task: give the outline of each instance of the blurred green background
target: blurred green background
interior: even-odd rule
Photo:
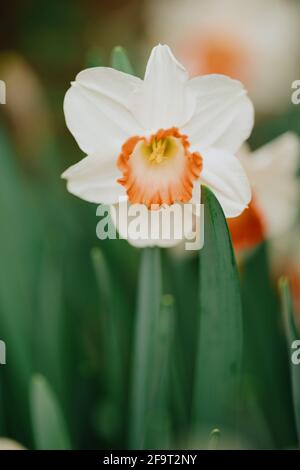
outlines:
[[[142,75],[151,46],[146,0],[24,1],[12,1],[1,4],[0,35],[0,78],[7,83],[7,103],[0,106],[0,338],[6,342],[8,364],[0,366],[0,435],[14,439],[29,449],[60,448],[85,449],[126,448],[130,446],[130,429],[134,405],[131,398],[131,384],[135,379],[133,356],[135,310],[138,301],[152,315],[153,304],[160,298],[159,286],[149,277],[152,290],[136,301],[146,276],[160,269],[125,240],[99,241],[96,237],[96,207],[70,195],[59,175],[83,156],[65,125],[62,105],[65,92],[78,72],[87,66],[110,65],[112,48],[120,44],[126,49],[137,74]],[[225,436],[223,445],[256,448],[284,448],[297,446],[296,419],[294,414],[288,343],[284,331],[276,280],[285,271],[273,273],[268,260],[268,243],[264,242],[240,267],[243,305],[244,347],[241,401],[238,405],[240,427],[238,442],[232,445],[230,430]],[[158,308],[165,312],[159,332],[161,349],[151,361],[159,383],[156,399],[151,404],[146,447],[168,448],[215,446],[216,434],[209,440],[210,430],[203,436],[193,431],[194,409],[192,395],[195,379],[198,332],[196,327],[199,286],[197,257],[182,257],[163,250],[160,255],[164,282],[162,302]],[[254,149],[289,129],[300,135],[300,107],[287,102],[279,111],[258,114],[255,128],[250,143]],[[165,370],[160,370],[163,357]],[[139,271],[141,256],[144,264]],[[220,331],[227,325],[221,322]]]

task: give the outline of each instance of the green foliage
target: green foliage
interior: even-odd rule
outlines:
[[[193,430],[195,434],[203,432],[208,435],[210,430],[214,428],[224,429],[226,427],[236,434],[237,416],[240,397],[241,364],[242,358],[242,311],[240,290],[237,270],[230,238],[225,218],[219,203],[209,189],[204,187],[202,193],[202,201],[204,205],[204,246],[200,253],[199,292],[199,308],[198,343],[196,357],[195,376],[193,402]]]
[[[279,282],[279,286],[281,297],[281,301],[282,311],[286,324],[287,333],[288,339],[288,347],[291,355],[290,360],[290,370],[292,386],[293,402],[295,417],[297,431],[298,443],[298,449],[300,444],[300,370],[297,363],[292,362],[292,353],[294,348],[292,348],[294,341],[299,341],[299,334],[296,328],[291,295],[290,290],[289,283],[287,278],[281,278]],[[299,343],[296,348],[299,349]]]
[[[289,375],[289,363],[280,308],[275,290],[271,283],[269,269],[266,244],[262,244],[245,262],[242,269],[243,312],[244,328],[244,393],[246,402],[250,395],[251,401],[255,398],[256,410],[250,413],[248,431],[257,446],[282,448],[295,443],[295,429],[293,416],[291,390]],[[254,429],[250,430],[253,422]]]
[[[30,402],[31,404],[31,416],[35,442],[37,450],[66,450],[70,449],[70,442],[63,417],[56,398],[44,377],[36,374],[32,379],[31,384]]]
[[[119,71],[133,75],[134,75],[134,71],[127,54],[125,50],[120,46],[116,46],[113,50],[112,52],[111,59],[112,67]]]
[[[132,375],[132,384],[130,410],[130,447],[134,449],[139,449],[147,446],[147,441],[148,423],[151,418],[151,391],[154,384],[155,370],[155,356],[157,345],[160,308],[160,301],[162,292],[161,279],[160,254],[158,248],[147,248],[143,250],[140,268],[139,277],[137,308],[135,327],[134,334],[135,334],[134,343]]]
[[[95,237],[96,208],[68,194],[60,177],[62,170],[79,159],[78,150],[62,123],[62,100],[67,84],[72,77],[69,69],[66,77],[48,92],[48,100],[58,112],[55,125],[34,156],[25,158],[13,129],[4,120],[0,122],[0,211],[1,217],[0,246],[0,338],[7,344],[7,364],[0,367],[0,433],[18,440],[26,447],[35,449],[166,448],[192,447],[218,449],[224,446],[247,446],[280,448],[294,446],[299,436],[300,367],[290,364],[289,343],[298,336],[293,324],[292,304],[286,280],[280,284],[283,309],[287,320],[288,348],[276,292],[270,279],[267,244],[262,245],[242,262],[238,273],[224,216],[216,199],[207,188],[202,189],[205,207],[205,244],[200,253],[193,256],[181,256],[171,251],[154,248],[135,250],[124,240],[100,241]],[[279,118],[267,119],[256,126],[252,141],[254,148],[290,128],[299,133],[299,111],[295,107]],[[50,54],[40,57],[39,64],[65,64],[79,71],[85,58],[88,65],[105,65],[105,55],[96,48],[87,55],[80,51],[79,65],[71,60],[77,48],[63,55]],[[118,70],[132,74],[134,70],[124,49],[116,46],[111,55],[111,65]],[[32,46],[30,57],[41,55],[41,48],[29,26],[27,47]],[[37,14],[33,25],[41,24]],[[61,78],[59,69],[54,75]],[[49,40],[44,34],[43,44]]]

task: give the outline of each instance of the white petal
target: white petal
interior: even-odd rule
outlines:
[[[176,60],[168,46],[164,45],[159,45],[153,49],[147,65],[143,86],[132,97],[132,106],[137,117],[144,128],[155,131],[161,128],[179,127],[190,119],[195,109],[195,97],[193,92],[186,86],[188,77],[187,73],[183,66]]]
[[[262,179],[262,185],[266,178],[273,179],[275,178],[273,177],[294,179],[299,166],[300,146],[300,141],[298,136],[292,132],[286,132],[258,149],[251,154],[250,150],[238,154],[240,160],[245,167],[249,177],[251,184],[256,184],[256,181]]]
[[[25,448],[18,442],[9,438],[3,437],[1,437],[0,440],[0,451],[10,451],[21,450],[25,450]]]
[[[123,105],[129,109],[129,99],[130,94],[139,89],[142,85],[142,80],[137,77],[106,67],[94,67],[81,71],[76,77],[76,82],[84,87],[99,93],[110,98],[118,103]]]
[[[264,216],[268,238],[279,235],[290,228],[295,221],[298,213],[299,191],[299,186],[297,176],[297,172],[299,165],[300,141],[296,134],[291,132],[287,132],[252,153],[244,154],[240,156],[240,160],[245,168],[255,195],[256,200]]]
[[[64,102],[64,109],[67,126],[75,138],[81,149],[87,154],[97,153],[101,152],[102,155],[111,154],[112,150],[118,152],[122,144],[130,136],[140,134],[141,130],[129,109],[125,105],[125,101],[136,88],[136,79],[120,72],[112,71],[112,69],[89,69],[80,73],[76,80],[66,94]]]
[[[299,189],[296,180],[288,184],[285,180],[276,185],[275,182],[269,186],[268,190],[262,191],[256,199],[259,207],[263,214],[268,238],[272,238],[280,235],[289,230],[296,221],[298,213]]]
[[[203,160],[203,168],[200,177],[201,183],[205,184],[213,191],[221,206],[227,218],[238,216],[247,206],[251,198],[251,191],[248,179],[244,170],[238,159],[231,153],[214,148],[199,150]]]
[[[188,86],[197,96],[197,100],[196,111],[192,118],[181,130],[188,135],[190,142],[194,145],[201,146],[202,148],[211,146],[224,149],[232,153],[236,152],[244,141],[249,137],[254,123],[254,115],[253,106],[247,95],[243,85],[238,81],[234,80],[222,75],[209,75],[195,78],[190,81]]]
[[[197,217],[192,215],[192,204],[186,206],[186,215],[182,214],[182,224],[180,224],[178,217],[170,215],[175,206],[165,206],[155,211],[149,211],[144,205],[138,204],[130,205],[125,199],[118,204],[111,207],[111,217],[113,222],[117,228],[120,236],[125,239],[134,246],[140,248],[148,246],[171,247],[182,243],[185,234],[183,225],[186,221],[185,217],[190,217],[190,225],[186,225],[187,229],[192,225],[192,221]],[[133,218],[128,215],[128,210],[132,210],[134,206],[138,211],[136,216],[140,223],[138,234],[131,225]],[[171,220],[171,225],[165,225],[171,227],[170,233],[166,232],[164,237],[162,234],[162,228],[161,217],[166,217],[165,221]],[[178,231],[176,234],[172,224],[174,220]],[[191,237],[193,233],[193,229],[187,233],[187,237]],[[183,205],[180,203],[181,211]],[[177,208],[179,211],[179,203]],[[179,237],[181,233],[183,236]]]
[[[120,173],[112,159],[108,159],[104,161],[96,155],[87,156],[78,163],[70,167],[62,174],[62,178],[67,179],[67,188],[69,192],[89,202],[97,203],[110,204],[116,203],[125,193],[123,186],[118,183],[116,179],[120,177]]]

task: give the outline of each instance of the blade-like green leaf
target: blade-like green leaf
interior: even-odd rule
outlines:
[[[119,334],[115,308],[114,307],[114,290],[111,282],[111,278],[106,261],[100,249],[94,248],[91,253],[91,256],[98,285],[101,305],[102,321],[103,332],[104,332],[103,338],[105,359],[109,370],[108,385],[110,394],[119,395],[120,391],[120,384],[122,376],[122,366],[120,346],[118,342]]]
[[[112,67],[115,69],[128,74],[134,75],[134,71],[127,54],[125,50],[125,49],[120,46],[116,46],[112,51],[111,60]]]
[[[120,330],[114,301],[116,294],[111,281],[111,276],[105,259],[102,252],[99,248],[92,248],[91,257],[96,277],[100,300],[101,308],[101,325],[103,334],[101,341],[104,367],[103,365],[103,381],[105,385],[106,399],[99,408],[98,413],[98,427],[107,434],[107,429],[111,430],[110,437],[114,436],[120,428],[122,413],[124,390],[124,362],[120,345],[120,338],[121,334]],[[111,420],[109,429],[106,421],[107,409],[110,413],[116,415],[115,419]],[[115,426],[111,425],[115,422]]]
[[[172,349],[171,372],[171,382],[172,432],[183,446],[190,431],[191,410],[192,386],[194,379],[194,369],[196,345],[196,340],[197,336],[195,326],[198,317],[197,313],[198,305],[198,260],[197,256],[187,255],[179,249],[178,251],[170,250],[163,251],[163,271],[164,287],[173,295],[176,307],[174,310],[175,319],[174,324],[174,337]]]
[[[151,413],[149,417],[145,443],[147,448],[157,448],[166,449],[170,444],[170,390],[171,368],[171,350],[173,341],[174,323],[174,298],[170,295],[164,295],[162,299],[157,328],[157,345],[154,353],[153,376],[150,388],[150,403]]]
[[[237,410],[239,403],[240,373],[242,354],[242,321],[240,289],[236,265],[226,221],[220,205],[210,190],[204,187],[202,191],[202,201],[204,205],[204,229],[205,237],[204,246],[200,253],[199,294],[199,311],[200,319],[194,385],[193,408],[193,429],[195,433],[208,434],[212,429],[217,428],[223,432],[224,426],[234,431],[236,427]]]
[[[279,280],[279,288],[281,296],[281,301],[282,309],[286,324],[289,346],[292,356],[293,350],[293,343],[300,340],[300,336],[298,332],[294,321],[294,317],[293,308],[290,290],[289,283],[287,278],[284,277]],[[290,369],[292,385],[293,401],[295,417],[298,439],[298,447],[300,444],[300,366],[292,361],[290,356]],[[299,342],[296,349],[299,349]]]
[[[70,441],[66,427],[58,402],[45,378],[41,375],[36,375],[32,377],[30,393],[30,398],[32,425],[36,447],[39,450],[67,450],[71,448]]]
[[[218,429],[213,429],[211,433],[209,438],[208,449],[211,450],[216,450],[218,449],[221,436],[220,430]]]
[[[94,47],[89,50],[87,54],[85,59],[85,63],[87,67],[96,67],[105,66],[105,62],[103,56],[103,51],[99,48]]]
[[[142,252],[139,279],[137,309],[135,329],[135,338],[132,377],[130,428],[130,447],[134,449],[144,448],[147,429],[147,425],[151,411],[150,404],[150,391],[154,372],[153,368],[156,349],[158,341],[157,328],[160,309],[161,289],[161,278],[160,253],[158,248],[145,248]]]
[[[172,290],[175,300],[176,307],[175,312],[176,317],[175,326],[175,334],[172,367],[173,384],[172,389],[174,404],[174,408],[173,420],[179,439],[183,439],[188,434],[191,412],[191,398],[192,386],[194,378],[194,367],[197,335],[195,330],[195,326],[198,317],[197,313],[198,303],[198,260],[196,256],[185,256],[175,257],[169,252],[170,265],[168,266],[168,270],[163,278],[172,283],[168,290]]]
[[[260,411],[254,422],[264,420],[266,427],[265,432],[261,425],[251,430],[251,423],[247,420],[247,427],[254,438],[253,444],[262,448],[270,448],[270,444],[276,448],[284,448],[296,443],[296,432],[293,415],[291,384],[289,378],[288,358],[282,318],[280,311],[280,306],[271,279],[269,272],[267,244],[263,242],[252,255],[245,259],[241,271],[241,278],[243,305],[244,348],[243,355],[244,391],[252,397],[249,409],[247,402],[245,404],[253,418],[253,405]]]
[[[7,364],[1,372],[3,376],[3,392],[9,396],[11,405],[4,407],[13,409],[14,413],[8,413],[9,426],[13,431],[16,438],[25,443],[31,444],[30,428],[28,424],[29,415],[28,400],[28,383],[31,373],[32,364],[31,349],[31,338],[34,308],[32,300],[34,273],[34,248],[36,244],[36,239],[34,231],[34,214],[28,198],[28,194],[16,164],[17,160],[14,150],[8,135],[2,127],[0,133],[0,211],[2,219],[7,221],[1,225],[0,239],[0,339],[6,342]]]
[[[3,385],[3,381],[1,376],[0,383],[0,435],[4,436],[6,432],[4,408],[4,403]]]
[[[59,397],[67,402],[68,398],[65,388],[66,382],[66,375],[64,371],[65,362],[63,338],[65,317],[63,316],[61,266],[58,266],[51,248],[45,245],[39,276],[38,305],[38,315],[35,321],[35,326],[40,333],[34,337],[34,349],[35,371],[45,376],[49,382],[54,384],[55,391]]]

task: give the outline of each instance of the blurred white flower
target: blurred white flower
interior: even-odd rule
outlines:
[[[224,76],[215,75],[200,77],[189,80],[186,70],[176,60],[168,47],[159,45],[153,49],[147,67],[144,80],[109,68],[100,67],[88,69],[79,73],[65,97],[64,108],[67,125],[80,147],[88,156],[64,172],[62,177],[66,179],[68,190],[75,195],[90,202],[114,205],[125,199],[131,204],[143,204],[150,210],[155,206],[167,211],[175,203],[200,203],[200,183],[206,184],[216,195],[227,217],[235,217],[243,211],[251,197],[250,187],[243,168],[234,154],[248,137],[253,127],[253,107],[241,83]],[[158,239],[160,230],[154,227],[155,238],[144,241],[142,245],[167,245]],[[134,245],[142,246],[137,240],[129,239]],[[181,242],[176,239],[166,244],[173,245]]]
[[[149,42],[165,41],[173,48],[176,54],[192,75],[219,73],[241,80],[247,88],[257,111],[264,113],[276,112],[290,103],[291,83],[299,77],[300,9],[299,2],[292,0],[152,0],[148,2],[145,17],[145,25]]]
[[[254,247],[264,239],[276,241],[290,231],[296,220],[298,214],[299,192],[299,183],[297,177],[297,171],[299,167],[299,158],[300,144],[298,136],[291,132],[287,132],[266,145],[251,153],[249,148],[245,144],[239,152],[239,158],[245,170],[250,182],[252,190],[252,199],[248,207],[239,217],[228,220],[228,224],[231,234],[233,243],[236,249],[249,249]]]
[[[8,438],[2,437],[0,437],[0,451],[3,450],[25,450],[25,448],[20,444],[18,442]]]

